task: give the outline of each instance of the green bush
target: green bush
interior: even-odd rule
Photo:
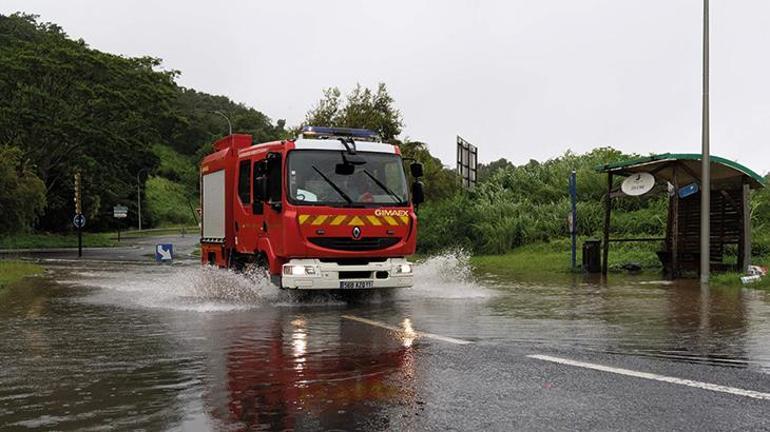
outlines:
[[[146,199],[147,211],[145,214],[149,216],[152,225],[159,226],[173,224],[183,224],[188,225],[195,224],[195,220],[192,212],[191,205],[194,201],[190,194],[189,189],[177,182],[172,181],[163,177],[150,177],[146,183]]]
[[[197,190],[198,186],[198,169],[193,157],[183,155],[177,152],[169,146],[161,144],[157,144],[152,147],[153,154],[159,159],[160,164],[155,172],[156,175],[164,177],[172,181],[177,182],[185,186],[188,190],[193,191]]]

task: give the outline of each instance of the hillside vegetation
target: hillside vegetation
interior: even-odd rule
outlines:
[[[189,207],[186,201],[197,194],[196,165],[202,155],[210,152],[210,143],[227,134],[227,123],[216,111],[220,111],[230,118],[236,130],[254,135],[256,141],[273,139],[283,134],[283,122],[272,123],[264,114],[222,96],[214,96],[178,86],[175,81],[180,72],[163,69],[160,59],[150,57],[132,58],[105,53],[91,48],[82,40],[71,40],[58,25],[38,22],[31,14],[0,15],[0,153],[0,221],[0,233],[37,230],[58,232],[70,230],[74,206],[73,199],[74,173],[82,172],[83,210],[88,219],[87,229],[97,231],[115,228],[117,222],[112,217],[112,206],[119,204],[129,206],[129,219],[118,223],[136,225],[137,178],[149,202],[144,219],[153,224],[189,222]],[[175,211],[180,201],[184,203],[185,213]],[[152,179],[145,188],[144,181]]]

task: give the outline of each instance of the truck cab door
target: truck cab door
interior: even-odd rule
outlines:
[[[274,252],[279,256],[283,251],[282,214],[283,210],[282,199],[282,162],[280,153],[269,153],[264,160],[260,161],[255,164],[255,182],[254,180],[255,195],[259,195],[261,206],[261,230],[260,235],[268,237]]]
[[[253,206],[254,198],[252,192],[252,162],[249,158],[239,161],[234,214],[234,229],[236,241],[236,250],[243,253],[251,253],[256,249],[257,241],[257,231],[258,227],[253,215]]]

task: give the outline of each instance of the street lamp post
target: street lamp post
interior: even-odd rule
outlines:
[[[141,189],[140,176],[142,172],[147,172],[148,168],[143,168],[138,171],[136,176],[137,184],[137,204],[138,226],[138,230],[141,231],[142,229],[142,222],[141,199]]]
[[[229,135],[232,135],[232,125],[230,120],[223,112],[219,111],[213,111],[213,113],[217,114],[223,117],[227,121],[229,130]]]
[[[702,284],[708,284],[710,271],[710,191],[711,187],[710,164],[709,94],[709,0],[704,0],[703,5],[703,59],[702,122],[702,147],[701,212],[701,228],[700,233],[701,237],[700,254],[700,280]]]

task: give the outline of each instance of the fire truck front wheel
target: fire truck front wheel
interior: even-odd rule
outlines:
[[[257,254],[238,254],[233,257],[232,268],[237,271],[247,274],[258,274],[267,273],[268,269],[268,263],[267,258],[262,252]]]

